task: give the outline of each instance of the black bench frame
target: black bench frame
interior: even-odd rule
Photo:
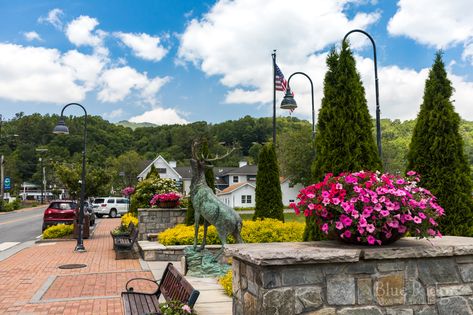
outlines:
[[[131,240],[132,237],[137,229],[134,224],[135,223],[130,222],[127,228],[127,233],[115,235],[110,231],[113,241],[113,249],[116,249],[117,247],[116,245],[120,243],[124,244]]]
[[[126,315],[140,315],[148,313],[152,313],[161,314],[159,307],[159,297],[162,295],[167,302],[174,301],[179,301],[187,305],[192,308],[194,305],[200,293],[199,291],[194,289],[191,285],[178,270],[174,267],[172,263],[168,263],[164,271],[161,281],[157,281],[145,278],[133,278],[126,283],[126,292],[122,292],[121,296],[125,312]],[[157,290],[151,293],[137,292],[134,291],[133,287],[129,287],[129,284],[133,281],[150,281],[157,285]]]

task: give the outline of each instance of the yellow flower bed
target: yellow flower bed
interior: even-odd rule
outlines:
[[[248,220],[243,221],[243,227],[241,233],[244,243],[258,243],[281,242],[297,242],[302,241],[305,224],[298,222],[290,222],[284,223],[275,219],[266,219],[254,221]],[[189,245],[193,244],[194,234],[194,226],[188,226],[181,224],[164,231],[158,235],[158,241],[164,245]],[[209,226],[207,233],[207,244],[220,244],[215,226]],[[199,230],[199,234],[198,238],[200,243],[203,237],[203,227],[201,226]],[[231,235],[228,240],[229,243],[235,243]]]
[[[127,228],[131,221],[135,226],[138,226],[138,218],[131,213],[129,212],[121,216],[121,225]]]
[[[51,226],[46,229],[43,233],[43,239],[51,239],[60,238],[69,235],[73,233],[73,225],[58,224],[58,225]]]
[[[227,295],[231,297],[232,297],[232,270],[230,269],[226,274],[218,279],[219,284],[222,286],[225,293]]]

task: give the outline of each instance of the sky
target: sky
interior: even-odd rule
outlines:
[[[326,70],[326,55],[333,46],[338,50],[345,34],[354,29],[361,29],[369,33],[376,43],[379,82],[381,118],[400,119],[414,119],[419,111],[425,82],[436,52],[442,50],[447,72],[455,90],[452,100],[457,112],[466,120],[473,120],[473,13],[470,0],[290,0],[203,0],[128,0],[100,1],[0,0],[0,113],[6,121],[19,113],[59,114],[64,105],[71,102],[81,103],[90,115],[99,115],[113,123],[123,120],[160,124],[184,124],[202,120],[214,123],[238,119],[244,116],[267,117],[272,115],[273,90],[271,53],[276,49],[278,65],[286,77],[299,70],[308,74],[314,83],[315,109],[317,115],[323,93],[323,80]],[[373,118],[375,111],[373,48],[365,36],[354,32],[349,38],[365,88],[369,108]],[[294,76],[290,82],[299,106],[291,115],[311,121],[311,93],[309,81],[302,76]],[[69,107],[65,115],[84,115],[79,108]],[[277,109],[277,116],[289,116],[289,112]],[[283,92],[277,92],[277,104],[282,100]]]

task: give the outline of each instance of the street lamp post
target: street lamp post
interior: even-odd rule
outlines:
[[[377,139],[377,143],[378,151],[381,161],[382,159],[382,153],[381,134],[380,117],[379,94],[378,80],[377,69],[377,60],[376,47],[374,39],[366,32],[359,29],[355,29],[348,32],[344,37],[342,41],[342,45],[344,43],[347,37],[351,34],[356,32],[361,33],[368,37],[372,44],[373,49],[374,61],[375,86],[376,113],[376,123]]]
[[[42,179],[41,192],[41,204],[45,203],[44,202],[44,193],[46,189],[45,170],[43,163],[44,158],[43,153],[48,151],[48,149],[42,148],[38,148],[37,147],[36,152],[40,152],[42,156],[39,159],[39,160],[41,164]]]
[[[83,232],[84,210],[84,206],[86,171],[86,146],[87,124],[87,112],[85,108],[81,104],[75,103],[69,103],[62,108],[60,119],[57,124],[52,133],[59,134],[69,134],[69,129],[64,122],[64,118],[63,113],[66,108],[73,105],[78,106],[82,108],[85,114],[84,119],[84,133],[83,142],[82,163],[81,186],[80,198],[79,221],[78,227],[79,229],[78,237],[76,246],[75,251],[80,252],[85,252],[85,248],[83,242]]]
[[[281,109],[284,109],[293,110],[297,108],[297,104],[295,100],[292,92],[290,88],[290,81],[293,76],[299,74],[304,76],[309,80],[311,87],[311,94],[312,116],[312,142],[314,142],[315,136],[315,118],[314,95],[314,88],[313,83],[311,79],[308,75],[303,72],[294,72],[294,73],[290,75],[287,81],[287,86],[286,93],[281,103]]]

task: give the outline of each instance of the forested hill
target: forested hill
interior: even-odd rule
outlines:
[[[151,160],[159,154],[169,160],[176,160],[181,166],[189,163],[191,143],[194,138],[205,136],[210,140],[210,150],[214,153],[225,153],[226,147],[238,142],[240,149],[220,164],[237,166],[239,160],[246,159],[253,163],[257,161],[258,153],[262,143],[272,140],[272,118],[253,118],[248,116],[235,120],[212,124],[200,121],[185,125],[171,125],[143,127],[131,124],[126,128],[122,123],[112,124],[98,116],[89,116],[87,123],[87,160],[90,169],[96,168],[109,174],[113,181],[119,180],[118,175],[124,167],[123,161],[135,163],[129,166],[141,167],[144,160]],[[15,184],[25,181],[41,183],[41,176],[37,148],[47,148],[43,161],[53,170],[52,165],[69,165],[80,161],[83,144],[83,117],[67,117],[66,122],[70,130],[70,135],[54,135],[52,131],[59,117],[39,114],[27,115],[20,113],[14,118],[1,124],[0,153],[5,155],[6,175],[12,177]],[[283,175],[291,175],[298,179],[297,173],[307,173],[310,169],[309,161],[311,157],[311,127],[309,123],[293,117],[279,117],[277,121],[278,157]],[[405,157],[415,122],[382,119],[382,131],[383,157],[387,171],[405,171]],[[465,150],[473,164],[473,122],[462,121],[461,132],[465,141]],[[135,171],[127,171],[133,177]],[[53,177],[48,183],[55,182]],[[131,155],[136,158],[132,162]]]

